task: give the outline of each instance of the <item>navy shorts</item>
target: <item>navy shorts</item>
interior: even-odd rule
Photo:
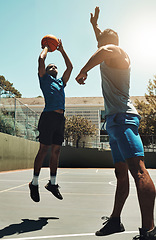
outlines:
[[[45,145],[49,145],[53,144],[58,145],[62,145],[62,144],[64,140],[64,135],[65,119],[64,114],[61,114],[53,111],[49,112],[45,112],[42,112],[40,117],[38,125],[39,137],[39,142]]]
[[[144,150],[143,146],[138,130],[140,120],[140,116],[134,114],[126,113],[117,113],[119,114],[115,114],[107,116],[106,117],[106,129],[109,136],[109,141],[112,152],[113,159],[114,163],[121,162],[125,162],[125,160],[134,157],[140,156],[144,156]]]

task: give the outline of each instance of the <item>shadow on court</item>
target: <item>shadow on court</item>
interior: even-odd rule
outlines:
[[[25,219],[21,219],[22,221],[21,223],[13,224],[10,225],[0,230],[0,238],[4,238],[2,237],[7,236],[15,234],[21,234],[23,233],[36,231],[40,230],[45,226],[48,224],[48,220],[56,220],[60,218],[54,217],[47,217],[49,218],[43,217],[39,217],[39,219],[37,220]]]
[[[103,221],[101,220],[101,216],[110,216],[114,201],[114,197],[116,186],[116,179],[114,173],[114,169],[103,169],[91,168],[87,169],[69,168],[59,168],[58,171],[57,181],[61,188],[61,193],[63,196],[63,201],[60,201],[45,189],[45,186],[49,178],[49,168],[42,168],[42,169],[39,181],[40,203],[34,203],[30,197],[29,186],[28,187],[29,182],[32,177],[33,169],[5,172],[0,173],[0,239],[6,239],[11,240],[16,239],[23,240],[34,239],[39,240],[46,239],[91,240],[102,239],[94,235],[96,231],[103,227]],[[104,240],[132,240],[138,233],[138,229],[141,224],[139,207],[135,185],[133,178],[130,175],[130,193],[123,210],[121,218],[125,228],[125,232],[109,235],[102,238]],[[152,179],[156,179],[156,169],[148,169]]]

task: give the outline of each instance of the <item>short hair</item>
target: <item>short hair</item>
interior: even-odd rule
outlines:
[[[104,38],[106,38],[109,43],[112,44],[119,45],[119,38],[117,32],[113,31],[115,30],[109,29],[105,29],[100,35],[98,38],[98,41]]]
[[[49,63],[51,64],[48,64],[45,70],[46,70],[46,73],[50,65],[56,65],[53,63]]]

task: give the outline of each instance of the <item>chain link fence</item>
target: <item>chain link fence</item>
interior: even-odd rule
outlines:
[[[1,93],[0,98],[0,132],[7,133],[16,136],[35,141],[37,141],[38,132],[37,128],[38,122],[40,115],[31,109],[25,104],[23,104],[20,100],[15,98],[16,97],[9,96],[4,94],[2,95]]]
[[[40,114],[39,114],[31,109],[25,104],[24,104],[18,99],[17,99],[9,93],[5,91],[0,86],[0,132],[6,133],[9,134],[27,139],[35,141],[37,141],[38,133],[37,127]],[[102,136],[94,136],[94,138],[90,141],[82,141],[79,143],[79,147],[84,148],[92,148],[105,149],[110,150],[109,142],[109,138],[107,134]],[[154,135],[149,136],[145,135],[141,136],[143,143],[145,151],[147,151],[152,152],[150,151],[156,152],[156,136]],[[74,146],[73,142],[69,142],[69,145]],[[63,145],[66,145],[65,141]]]

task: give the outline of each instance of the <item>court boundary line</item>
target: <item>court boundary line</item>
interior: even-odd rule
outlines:
[[[19,188],[25,186],[29,184],[29,182],[27,182],[27,183],[19,185],[15,187],[10,188],[3,190],[0,191],[0,193],[11,191],[11,190]],[[40,179],[40,181],[42,181],[49,178],[48,177]],[[63,173],[58,174],[61,175],[68,173],[69,172],[65,172]]]
[[[101,194],[87,193],[75,193],[67,192],[69,193],[62,192],[63,195],[73,195],[77,196],[78,195],[93,196],[110,196],[114,195],[114,193],[110,194],[101,193]],[[9,190],[9,192],[14,193],[27,193],[27,191],[18,191],[14,190],[16,191],[12,190]],[[39,192],[45,195],[49,195],[49,193],[47,192],[43,192],[41,191]]]
[[[32,237],[16,238],[10,238],[7,240],[35,240],[44,239],[55,238],[59,238],[74,237],[89,236],[95,236],[95,233],[82,233],[78,234],[65,234],[59,235],[43,236]],[[115,233],[118,234],[126,234],[124,233],[129,234],[133,233],[137,234],[139,232],[137,231],[127,231],[120,233]]]

